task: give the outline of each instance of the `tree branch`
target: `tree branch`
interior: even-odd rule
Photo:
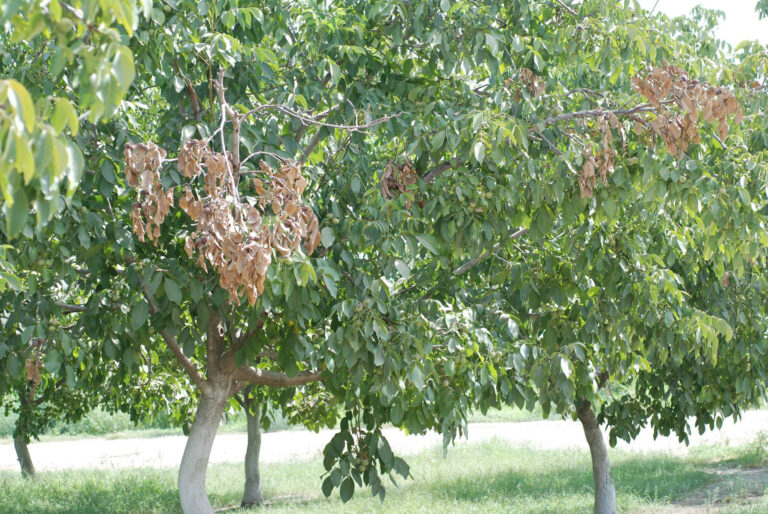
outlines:
[[[596,118],[607,115],[625,116],[643,112],[652,112],[656,110],[655,106],[646,103],[637,106],[631,109],[623,109],[607,110],[597,109],[577,111],[548,117],[541,121],[540,124],[547,125],[551,125],[561,121],[576,119]],[[530,128],[528,133],[536,132],[537,128]],[[673,100],[668,100],[661,103],[666,104],[674,102]]]
[[[560,5],[570,13],[575,16],[578,16],[578,13],[572,8],[560,0],[554,0],[556,3]]]
[[[385,116],[363,124],[355,125],[343,125],[323,122],[317,119],[309,117],[288,107],[277,104],[265,104],[256,107],[241,115],[241,120],[265,110],[274,110],[295,118],[309,125],[314,125],[356,132],[362,131],[400,116],[403,114],[402,112]]]
[[[69,304],[61,302],[55,302],[55,305],[61,309],[64,314],[69,314],[73,313],[86,312],[87,308],[83,305],[79,305]]]
[[[450,161],[446,161],[435,166],[422,176],[422,178],[426,183],[430,183],[433,181],[443,173],[448,170],[461,165],[463,162],[463,158],[457,158]]]
[[[162,328],[160,332],[167,346],[181,366],[188,374],[196,385],[200,388],[203,393],[209,392],[209,385],[202,375],[197,367],[189,358],[185,356],[181,348],[176,339],[167,328]],[[151,313],[157,313],[158,309],[145,284],[143,287],[143,294],[149,305]]]
[[[277,387],[287,387],[306,384],[323,380],[323,372],[315,372],[305,371],[299,372],[296,376],[291,378],[283,373],[260,369],[247,366],[240,366],[235,373],[235,378],[249,383]]]
[[[200,388],[203,393],[207,393],[209,389],[209,385],[205,379],[201,375],[199,370],[195,364],[185,356],[180,346],[175,338],[166,327],[160,330],[160,332],[166,344],[176,358],[179,363],[192,379],[195,384]]]
[[[500,242],[494,245],[490,251],[486,249],[478,256],[468,261],[455,270],[454,271],[454,275],[461,275],[477,264],[485,260],[502,247],[502,243]],[[517,239],[528,233],[529,229],[525,228],[521,228],[509,236],[510,241],[511,240]]]
[[[325,136],[322,136],[322,130],[318,130],[317,132],[305,149],[302,150],[302,154],[298,161],[299,165],[303,165],[306,160],[312,152]]]

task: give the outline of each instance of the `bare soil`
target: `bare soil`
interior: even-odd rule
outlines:
[[[37,471],[68,469],[118,469],[142,467],[178,467],[187,437],[179,435],[136,439],[110,439],[96,438],[43,442],[34,442],[28,446]],[[469,426],[468,439],[463,439],[456,444],[475,443],[496,438],[514,445],[545,449],[587,448],[581,425],[571,420],[538,421],[503,423],[476,423]],[[280,462],[311,459],[319,455],[334,433],[331,429],[315,433],[307,431],[296,430],[262,434],[261,462]],[[761,431],[768,431],[768,410],[747,411],[740,423],[726,422],[721,429],[690,436],[691,446],[706,444],[745,444],[755,440]],[[661,437],[654,440],[651,430],[646,429],[630,444],[620,441],[616,448],[636,452],[664,452],[685,456],[689,448],[672,437]],[[400,430],[392,428],[383,430],[394,451],[404,454],[414,454],[442,444],[442,436],[434,433],[418,436],[408,436]],[[211,462],[242,462],[246,446],[246,434],[229,434],[217,435],[211,455]],[[0,470],[18,470],[13,444],[0,444]]]

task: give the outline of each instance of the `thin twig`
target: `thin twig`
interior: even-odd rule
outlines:
[[[578,13],[572,8],[560,0],[555,0],[555,2],[562,6],[565,9],[570,13],[575,16],[578,16]]]
[[[478,256],[468,261],[455,270],[454,271],[454,275],[460,275],[464,273],[474,266],[485,260],[494,253],[501,249],[502,243],[500,242],[493,246],[493,247],[490,251],[486,249]],[[521,228],[510,235],[508,239],[511,240],[517,239],[528,233],[529,229],[525,228]]]
[[[282,113],[295,118],[309,125],[314,125],[355,132],[362,131],[400,116],[405,113],[401,112],[385,116],[360,125],[345,125],[329,123],[324,122],[317,119],[308,117],[297,111],[282,105],[272,104],[265,104],[256,107],[241,115],[241,118],[246,118],[265,110],[276,110]]]

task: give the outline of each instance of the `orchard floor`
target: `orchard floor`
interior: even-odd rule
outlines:
[[[49,471],[69,469],[120,469],[146,467],[161,468],[174,468],[179,465],[187,437],[179,435],[136,439],[109,439],[90,437],[82,439],[31,443],[29,449],[37,471]],[[561,420],[544,420],[506,423],[475,423],[469,425],[468,438],[457,441],[457,445],[497,439],[515,446],[524,446],[534,449],[587,449],[581,425],[577,422]],[[615,449],[631,452],[662,452],[675,455],[686,455],[693,447],[712,444],[741,445],[755,440],[760,432],[768,432],[768,409],[747,411],[740,422],[725,421],[721,429],[693,435],[689,446],[679,443],[676,437],[660,437],[654,440],[652,430],[644,429],[630,445],[620,440]],[[312,459],[318,456],[333,434],[332,429],[316,433],[300,430],[263,433],[261,456],[261,462],[270,463]],[[411,455],[442,444],[442,436],[432,433],[422,436],[408,436],[396,429],[385,429],[385,435],[396,453]],[[242,462],[246,445],[246,434],[224,433],[216,437],[210,462]],[[0,470],[18,470],[13,443],[0,444]]]
[[[563,421],[470,424],[470,437],[442,454],[440,436],[406,437],[396,430],[386,431],[393,448],[406,455],[414,478],[389,487],[383,505],[366,491],[358,491],[352,501],[342,505],[337,492],[325,499],[320,491],[322,468],[320,453],[331,432],[316,434],[297,430],[263,434],[262,470],[267,507],[253,512],[283,513],[334,512],[388,512],[392,513],[439,512],[589,513],[592,505],[592,482],[590,461],[580,424]],[[620,512],[671,514],[735,513],[768,514],[768,438],[768,410],[747,412],[739,424],[726,423],[722,429],[692,437],[688,448],[670,437],[653,440],[651,432],[644,431],[632,445],[620,444],[610,454]],[[175,472],[183,450],[184,438],[178,435],[152,438],[111,440],[96,438],[35,443],[29,446],[39,472],[35,480],[21,479],[11,445],[0,445],[0,512],[58,513],[179,512]],[[236,512],[243,485],[242,463],[245,434],[222,434],[217,440],[208,474],[208,489],[213,505],[221,512]]]

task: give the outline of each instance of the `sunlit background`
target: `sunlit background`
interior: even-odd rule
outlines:
[[[649,10],[655,8],[656,12],[660,11],[672,16],[677,16],[689,13],[691,9],[698,5],[711,9],[716,9],[725,12],[726,16],[715,31],[717,36],[735,46],[743,40],[757,40],[764,44],[768,44],[768,18],[760,19],[754,8],[758,0],[657,0],[639,0],[640,5],[644,8]]]

